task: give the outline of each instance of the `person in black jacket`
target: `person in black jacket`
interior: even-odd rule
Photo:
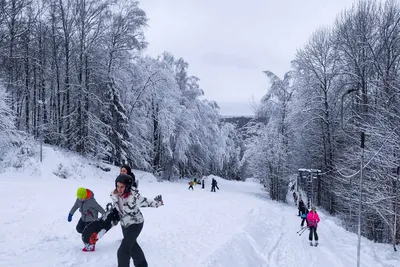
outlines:
[[[213,178],[212,177],[211,192],[216,192],[215,189],[216,188],[219,190],[217,183],[217,181]]]
[[[305,209],[305,204],[303,200],[300,198],[298,206],[298,210],[299,210],[298,216],[301,216],[301,211],[303,208],[304,207]]]
[[[308,212],[308,210],[305,206],[304,204],[300,210],[302,222],[301,220],[301,227],[305,226],[304,225],[304,223],[306,220]],[[305,225],[308,226],[308,223]]]
[[[125,164],[126,165],[122,165],[120,170],[120,174],[125,174],[130,175],[133,179],[133,187],[138,188],[138,184],[135,178],[135,176],[130,166]]]

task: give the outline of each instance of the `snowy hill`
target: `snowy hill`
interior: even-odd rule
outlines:
[[[135,171],[136,176],[140,179],[140,190],[143,195],[151,198],[158,194],[163,194],[165,205],[157,209],[147,208],[142,209],[145,219],[144,228],[138,240],[151,267],[218,267],[266,266],[275,267],[341,267],[356,266],[356,246],[357,236],[347,232],[336,224],[332,218],[320,212],[321,222],[319,227],[320,247],[310,247],[307,238],[307,232],[301,236],[295,233],[300,229],[300,220],[296,215],[296,208],[291,202],[284,204],[271,201],[258,183],[251,181],[244,182],[228,181],[216,177],[220,189],[215,193],[210,192],[210,183],[213,176],[207,177],[205,191],[198,184],[192,192],[188,190],[187,181],[158,183],[151,174]],[[23,171],[8,170],[0,175],[0,200],[3,204],[0,220],[0,266],[25,267],[116,267],[116,253],[122,237],[122,233],[119,225],[111,230],[98,242],[95,252],[85,253],[81,251],[82,245],[80,235],[74,230],[79,217],[79,212],[75,213],[72,223],[67,221],[67,215],[75,200],[76,188],[82,186],[92,189],[97,200],[103,207],[110,201],[109,194],[113,187],[118,168],[110,166],[110,172],[105,172],[89,161],[73,154],[45,146],[43,163],[30,164],[31,168]],[[400,255],[393,252],[390,245],[375,244],[363,238],[362,243],[362,267],[400,267]],[[68,179],[60,178],[53,173],[67,173]]]

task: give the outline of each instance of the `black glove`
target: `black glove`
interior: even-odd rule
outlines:
[[[162,201],[162,197],[163,196],[159,195],[155,197],[154,200],[157,201]]]
[[[114,221],[119,221],[120,219],[119,213],[117,209],[116,208],[112,208],[112,209],[109,216],[110,216],[110,218]]]

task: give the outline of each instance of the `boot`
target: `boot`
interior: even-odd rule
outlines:
[[[87,244],[82,250],[82,251],[87,252],[94,252],[95,250],[95,245],[93,244],[94,245]]]

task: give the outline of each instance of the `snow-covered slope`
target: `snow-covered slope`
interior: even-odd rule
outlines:
[[[306,232],[301,236],[295,233],[300,229],[300,221],[293,204],[282,204],[271,201],[258,183],[251,181],[245,182],[227,181],[216,177],[220,189],[215,193],[210,192],[211,175],[206,181],[206,191],[197,185],[193,191],[189,191],[187,182],[157,182],[151,174],[135,171],[136,176],[140,179],[140,190],[143,195],[151,198],[158,194],[162,194],[166,205],[157,209],[147,208],[142,209],[145,219],[144,228],[138,240],[146,255],[150,266],[157,267],[267,266],[274,267],[317,267],[356,266],[356,235],[347,232],[335,224],[334,220],[320,212],[321,221],[319,229],[320,247],[309,247]],[[82,245],[80,235],[74,230],[80,214],[76,212],[71,223],[67,222],[67,215],[75,200],[76,188],[82,186],[93,190],[97,201],[104,206],[110,201],[109,194],[113,187],[118,168],[112,166],[110,172],[105,172],[88,161],[73,154],[45,147],[44,154],[44,163],[35,165],[35,170],[14,171],[10,170],[0,175],[0,200],[3,205],[0,218],[0,266],[25,267],[116,267],[116,255],[122,236],[120,225],[110,230],[98,243],[95,252],[85,253],[81,251]],[[379,267],[400,266],[400,256],[392,251],[390,245],[376,244],[363,239],[362,246],[362,267]],[[67,179],[60,178],[53,173],[58,173],[59,163],[68,175]]]

